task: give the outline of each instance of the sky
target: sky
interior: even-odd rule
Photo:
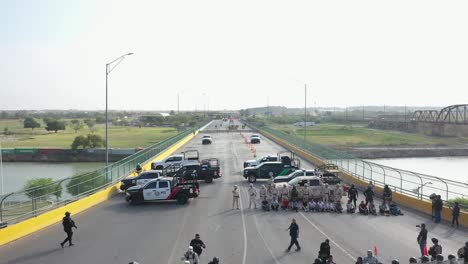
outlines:
[[[468,1],[315,1],[239,0],[233,1],[213,0],[181,1],[57,0],[0,0],[0,110],[32,109],[64,109],[105,110],[105,65],[124,54],[131,52],[109,75],[109,109],[124,110],[177,110],[177,95],[179,94],[180,110],[227,110],[270,105],[275,106],[304,107],[304,85],[308,87],[307,97],[308,105],[341,107],[365,105],[377,105],[444,106],[468,102]]]

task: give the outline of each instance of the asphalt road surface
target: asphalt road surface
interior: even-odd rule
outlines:
[[[117,195],[108,201],[77,215],[72,215],[78,227],[74,235],[75,246],[62,249],[59,244],[65,237],[61,224],[57,224],[0,248],[0,263],[127,263],[131,261],[137,261],[142,264],[152,263],[165,264],[183,263],[180,258],[188,248],[189,243],[196,233],[200,234],[207,247],[201,256],[201,263],[207,263],[215,256],[221,259],[221,263],[241,264],[282,263],[312,263],[317,254],[321,242],[329,237],[331,244],[331,251],[336,263],[353,263],[356,257],[365,255],[367,250],[377,246],[380,260],[384,263],[388,263],[395,258],[405,264],[410,256],[419,256],[419,251],[416,238],[419,231],[415,224],[426,223],[429,231],[428,239],[436,236],[442,245],[445,255],[456,252],[468,239],[468,231],[452,229],[446,224],[434,225],[429,217],[403,209],[405,216],[367,216],[330,213],[288,212],[264,212],[260,209],[248,209],[247,189],[249,184],[242,176],[243,161],[254,158],[239,133],[212,133],[213,141],[212,145],[201,145],[201,134],[183,148],[198,148],[201,158],[217,157],[221,162],[223,177],[210,184],[201,183],[201,195],[182,207],[174,202],[148,203],[136,206],[131,206],[125,203],[123,194]],[[289,234],[286,230],[292,218],[296,219],[300,228],[299,240],[303,251],[286,253],[285,250],[289,243]],[[256,146],[258,155],[274,154],[283,149],[269,140],[262,138],[262,143]],[[241,188],[241,210],[232,210],[232,187],[237,184]],[[301,161],[302,167],[312,168],[311,164]],[[215,121],[212,126],[219,126],[221,121]],[[257,181],[256,187],[260,188],[262,181]],[[361,192],[359,200],[363,197]]]

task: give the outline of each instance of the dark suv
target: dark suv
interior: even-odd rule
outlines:
[[[297,168],[283,162],[264,162],[254,167],[248,167],[244,169],[243,174],[244,178],[249,180],[250,183],[255,182],[257,178],[260,179],[271,179],[269,178],[282,175],[286,175],[296,170]]]

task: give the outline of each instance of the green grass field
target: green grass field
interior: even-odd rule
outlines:
[[[23,129],[23,123],[17,120],[0,120],[0,129],[2,145],[3,148],[11,148],[22,147],[39,148],[43,147],[54,148],[70,148],[75,137],[79,135],[86,135],[91,133],[90,129],[86,127],[80,130],[76,133],[71,127],[67,126],[66,131],[50,132],[45,130],[43,124],[41,128],[32,129]],[[109,148],[124,148],[147,147],[163,140],[177,133],[176,129],[164,127],[116,127],[111,125],[109,128]],[[95,126],[96,130],[95,133],[105,138],[105,127],[102,123]],[[3,136],[4,127],[8,127],[9,131],[13,132],[13,135]]]
[[[308,141],[324,145],[345,146],[391,146],[414,145],[455,145],[468,143],[468,137],[441,137],[427,136],[419,134],[399,132],[395,131],[381,130],[370,129],[364,126],[355,126],[330,123],[322,123],[313,127],[307,128],[307,132],[306,137]],[[272,125],[272,127],[282,131],[302,138],[304,134],[304,129],[295,127],[291,125]]]

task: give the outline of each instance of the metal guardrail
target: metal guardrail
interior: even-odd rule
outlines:
[[[312,155],[317,157],[326,162],[338,165],[342,171],[346,172],[363,181],[370,181],[379,186],[389,185],[394,191],[423,200],[424,199],[429,200],[429,196],[434,193],[439,195],[446,200],[459,197],[468,198],[468,184],[434,176],[419,173],[386,166],[368,161],[363,160],[347,153],[339,152],[335,150],[316,143],[307,142],[295,136],[265,126],[261,127],[257,127],[251,124],[247,125],[258,130],[266,132],[294,146],[303,150]],[[461,208],[466,210],[468,207],[460,205]]]
[[[203,122],[197,125],[195,129],[188,129],[162,141],[114,163],[106,167],[93,171],[59,180],[47,185],[15,192],[0,196],[0,222],[15,223],[40,214],[68,203],[72,202],[115,184],[128,174],[135,170],[137,164],[143,163],[149,160],[169,147],[191,133],[193,133],[207,122]]]

